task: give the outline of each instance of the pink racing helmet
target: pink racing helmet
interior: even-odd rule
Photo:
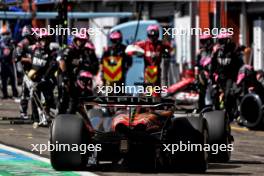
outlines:
[[[114,31],[110,33],[109,38],[111,42],[116,44],[121,43],[122,43],[122,39],[123,39],[121,31],[117,30],[119,31]]]
[[[120,31],[113,31],[112,33],[111,31],[110,37],[109,35],[110,40],[118,40],[122,39],[122,35]]]
[[[150,24],[147,28],[147,32],[152,31],[158,31],[159,33],[159,26],[155,24],[151,25]]]
[[[231,34],[227,32],[221,32],[217,35],[217,39],[226,39],[231,38]]]
[[[93,78],[93,75],[88,71],[83,71],[80,73],[80,77],[87,78]]]
[[[212,37],[212,35],[204,33],[200,35],[199,38],[201,40],[211,39]]]
[[[250,75],[251,72],[252,74],[253,68],[251,65],[245,64],[247,65],[244,65],[240,68],[237,78],[236,84],[239,85],[246,77]]]
[[[95,50],[95,46],[90,42],[87,42],[84,47],[92,50]]]
[[[208,34],[204,32],[205,33],[202,33],[199,37],[200,43],[200,47],[203,48],[207,48],[212,46],[213,44],[212,35]]]
[[[80,33],[76,33],[74,36],[74,40],[75,39],[88,40],[88,34],[85,32],[78,32]]]
[[[81,71],[78,76],[77,81],[77,83],[78,87],[82,89],[83,90],[87,89],[90,90],[92,89],[92,83],[93,75],[88,71]]]
[[[147,33],[148,39],[149,37],[152,41],[156,41],[159,37],[159,26],[155,24],[151,25],[150,24],[147,28]]]

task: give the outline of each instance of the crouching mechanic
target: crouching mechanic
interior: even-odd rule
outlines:
[[[99,67],[99,63],[97,58],[95,54],[94,46],[89,42],[87,42],[84,47],[82,57],[79,62],[77,66],[74,70],[75,79],[73,84],[72,87],[71,97],[69,106],[68,113],[74,114],[78,112],[86,119],[88,119],[85,111],[83,108],[83,106],[80,101],[79,98],[84,97],[86,97],[94,95],[94,83],[93,85],[94,80],[94,76],[98,73]]]
[[[249,93],[250,93],[254,92],[260,96],[261,100],[264,100],[264,87],[259,80],[258,74],[259,73],[255,71],[251,65],[244,64],[239,70],[236,82],[237,88],[236,93],[240,93],[241,98],[242,97]]]
[[[88,37],[86,33],[77,33],[74,37],[72,44],[64,49],[62,53],[58,58],[59,66],[58,82],[59,94],[59,102],[58,109],[60,114],[68,113],[73,114],[77,111],[76,106],[78,103],[76,95],[76,83],[78,75],[82,70],[89,71],[93,75],[97,74],[99,66],[98,60],[95,54],[94,48],[93,44],[88,41]]]
[[[159,33],[160,33],[158,25],[151,25],[147,27],[147,34],[148,38],[144,41],[140,41],[135,43],[135,44],[129,46],[126,50],[126,52],[130,55],[134,55],[140,53],[141,53],[144,59],[144,83],[149,84],[153,86],[161,86],[161,69],[160,64],[161,66],[162,59],[169,59],[172,49],[169,43],[166,43],[160,40],[159,39]],[[169,68],[165,68],[163,69],[167,69]]]
[[[109,86],[115,86],[113,85],[121,86],[125,84],[126,80],[126,75],[129,68],[131,67],[132,63],[132,58],[125,53],[126,45],[122,44],[122,35],[121,31],[114,31],[110,33],[109,37],[111,44],[110,42],[110,46],[106,47],[101,61],[102,69],[102,78],[104,85]]]
[[[50,49],[51,37],[47,32],[41,32],[39,36],[38,42],[32,47],[32,67],[28,73],[27,74],[28,77],[35,83],[36,83],[36,94],[40,97],[42,92],[45,99],[45,103],[44,110],[48,116],[51,107],[55,108],[53,92],[54,86],[55,88],[56,82],[55,73],[57,69],[56,52],[56,51]],[[36,126],[39,124],[39,120],[38,105],[36,100],[35,100],[33,96],[31,101],[32,105],[32,115],[34,123],[33,125]]]
[[[25,26],[22,28],[22,32],[21,34],[23,38],[17,45],[15,53],[16,58],[16,62],[22,63],[21,64],[25,75],[31,68],[31,49],[30,49],[37,41],[37,37],[36,35],[32,35],[32,31],[31,26]],[[22,119],[28,119],[28,114],[27,114],[29,95],[29,91],[24,80],[24,78],[22,84],[22,89],[20,105],[20,115]]]

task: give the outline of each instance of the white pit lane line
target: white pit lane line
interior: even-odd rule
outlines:
[[[48,163],[50,164],[50,160],[46,158],[33,154],[29,152],[24,151],[16,148],[1,144],[0,145],[0,149],[6,150],[9,151],[20,154],[24,155],[35,160],[38,160],[43,162]],[[78,174],[82,176],[100,176],[96,174],[91,172],[85,171],[77,172],[73,171],[73,172]]]

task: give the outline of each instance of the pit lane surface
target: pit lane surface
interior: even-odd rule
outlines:
[[[39,157],[30,153],[25,152],[21,150],[17,150],[17,149],[0,144],[0,175],[3,176],[15,175],[19,176],[25,175],[30,176],[39,175],[43,175],[72,176],[76,176],[80,175],[80,174],[73,172],[62,172],[54,171],[50,165],[48,159]]]
[[[234,147],[234,151],[232,154],[231,162],[227,163],[210,163],[209,168],[206,175],[254,175],[259,176],[264,175],[264,131],[248,131],[247,129],[243,128],[233,125],[232,127],[235,140]],[[26,151],[32,151],[32,144],[48,144],[49,133],[48,128],[43,128],[33,129],[31,125],[27,124],[10,124],[6,118],[11,118],[18,117],[18,104],[11,100],[6,100],[0,101],[0,118],[2,118],[0,121],[0,143],[20,149]],[[92,172],[98,175],[104,175],[108,176],[113,175],[117,176],[126,175],[153,175],[153,174],[162,176],[169,175],[193,175],[183,173],[179,174],[171,173],[130,173],[127,169],[120,165],[112,167],[106,164],[92,171]],[[44,164],[43,168],[47,167],[51,174],[47,175],[65,175],[65,174],[54,172],[52,174],[52,169],[48,166]],[[49,159],[49,152],[45,152],[41,156]],[[0,176],[4,175],[0,171]],[[2,155],[0,151],[0,160]],[[40,155],[37,151],[35,154]],[[0,169],[1,171],[1,163],[0,165]],[[85,173],[89,175],[87,171]]]

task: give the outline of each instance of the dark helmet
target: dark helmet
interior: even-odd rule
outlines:
[[[88,38],[88,34],[85,32],[80,32],[78,34],[77,32],[74,36],[74,39],[72,40],[78,40],[76,39],[82,40],[86,40],[87,42]]]
[[[121,31],[117,30],[118,31],[114,31],[110,33],[109,37],[110,41],[114,44],[121,44],[122,43],[122,39],[123,39]]]
[[[230,34],[227,32],[222,32],[217,36],[217,40],[220,45],[222,45],[227,44],[231,42],[231,38],[232,38]]]
[[[155,25],[149,25],[147,28],[147,34],[148,38],[152,41],[157,41],[159,37],[159,26],[154,24]]]
[[[49,45],[51,42],[51,38],[52,38],[48,31],[44,30],[46,31],[40,31],[38,35],[38,41],[39,41],[42,46],[43,44],[43,47],[49,47]]]
[[[87,96],[88,95],[92,95],[93,83],[93,75],[88,71],[80,71],[80,72],[77,77],[77,86],[81,92],[80,93]]]
[[[79,48],[80,48],[84,47],[86,43],[88,40],[88,34],[85,32],[80,32],[75,34],[73,39],[74,45],[78,47]]]
[[[244,65],[239,69],[239,70],[236,83],[238,85],[243,81],[246,79],[249,80],[254,80],[255,76],[255,73],[253,67],[250,65],[246,65],[248,64]]]
[[[31,43],[35,43],[39,36],[38,35],[39,31],[40,30],[36,29],[33,34],[33,31],[30,25],[27,25],[22,28],[21,35],[23,38],[27,38]]]
[[[200,42],[200,46],[203,47],[207,47],[205,48],[212,46],[213,44],[212,36],[209,34],[203,33],[202,36],[201,34],[199,38]]]

